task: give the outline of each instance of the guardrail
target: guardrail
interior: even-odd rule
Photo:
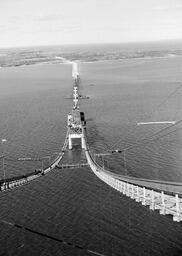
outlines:
[[[14,188],[28,183],[29,182],[34,180],[46,174],[52,170],[56,167],[63,156],[68,143],[68,135],[67,133],[66,138],[64,144],[61,151],[56,158],[49,166],[42,170],[41,169],[37,170],[34,172],[27,174],[7,179],[5,181],[3,180],[0,181],[0,191],[5,191],[9,189],[13,189]]]
[[[120,175],[115,174],[107,171],[96,163],[91,156],[88,147],[85,152],[88,163],[90,167],[97,177],[107,184],[121,193],[140,203],[145,206],[149,206],[150,210],[159,210],[159,213],[163,215],[168,214],[173,216],[173,220],[178,222],[182,221],[182,183],[178,183],[172,182],[153,180],[141,179],[133,177],[128,177]]]

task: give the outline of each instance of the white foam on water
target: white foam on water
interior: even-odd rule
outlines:
[[[178,121],[158,121],[154,122],[141,122],[137,123],[137,126],[144,125],[157,124],[174,124]]]

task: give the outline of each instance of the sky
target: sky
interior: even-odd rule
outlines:
[[[151,41],[171,39],[182,39],[182,0],[0,0],[0,47],[12,47],[23,46],[46,45],[79,44],[100,43],[112,43],[144,41]]]

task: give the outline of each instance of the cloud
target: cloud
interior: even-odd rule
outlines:
[[[169,5],[171,6],[167,5],[160,5],[155,7],[154,6],[154,10],[161,11],[175,11],[173,10],[177,11],[176,10],[182,9],[182,5],[177,5],[173,6]]]
[[[49,14],[47,15],[41,15],[37,17],[35,17],[35,20],[38,21],[44,22],[53,21],[63,19],[67,18],[66,17],[66,16],[62,14]]]

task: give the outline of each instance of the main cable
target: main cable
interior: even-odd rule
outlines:
[[[19,224],[4,220],[5,219],[0,218],[0,222],[17,228],[22,229],[31,233],[35,235],[38,235],[42,237],[47,238],[54,241],[58,242],[71,247],[75,249],[83,250],[93,255],[102,256],[107,256],[103,254],[89,249],[73,243],[71,243],[62,239],[54,237],[55,236],[48,235],[44,233],[40,232],[28,227]]]
[[[140,140],[137,141],[139,141],[138,143],[136,142],[132,144],[132,145],[122,149],[118,150],[115,150],[116,153],[117,152],[122,153],[123,151],[128,150],[135,147],[139,145],[143,145],[146,143],[142,141],[152,141],[158,139],[159,139],[168,135],[182,129],[182,127],[170,132],[166,134],[164,134],[156,138],[155,137],[159,134],[165,130],[167,130],[182,122],[182,120],[178,121],[177,123],[173,124],[172,125],[162,129],[162,130],[159,131],[149,136],[147,136]],[[114,151],[114,150],[110,150],[113,151]]]

